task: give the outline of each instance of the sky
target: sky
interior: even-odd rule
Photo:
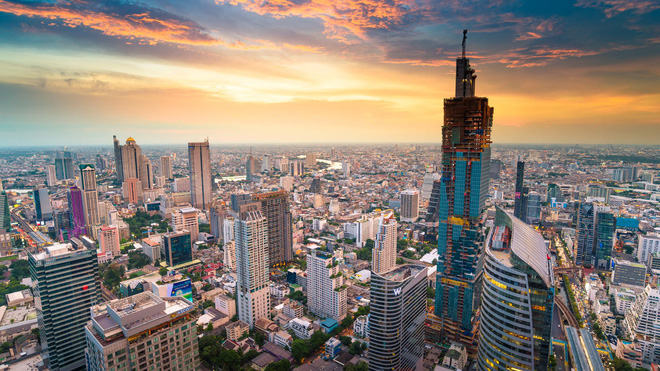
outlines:
[[[444,98],[453,96],[455,60],[461,53],[462,30],[467,28],[467,55],[477,72],[476,95],[488,97],[494,109],[493,142],[498,143],[559,143],[660,144],[660,3],[655,0],[555,0],[551,1],[463,0],[143,0],[120,1],[94,0],[0,0],[0,146],[111,144],[112,136],[135,138],[139,144],[183,143],[208,138],[212,144],[302,143],[441,143]]]

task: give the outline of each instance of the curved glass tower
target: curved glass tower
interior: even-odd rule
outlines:
[[[518,370],[547,370],[551,344],[551,332],[554,291],[552,268],[547,249],[541,235],[522,221],[497,208],[495,223],[488,236],[486,254],[484,264],[480,335],[478,351],[478,371]]]

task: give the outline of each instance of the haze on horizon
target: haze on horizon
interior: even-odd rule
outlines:
[[[0,146],[59,145],[110,145],[113,133],[121,140],[132,135],[140,144],[183,143],[209,138],[211,144],[290,143],[441,143],[442,99],[453,95],[455,58],[460,54],[461,30],[468,28],[467,54],[477,71],[477,95],[488,97],[495,108],[493,138],[494,143],[656,144],[660,133],[660,5],[651,1],[609,0],[582,0],[547,2],[424,0],[342,0],[268,1],[246,0],[136,1],[34,1],[0,0]]]

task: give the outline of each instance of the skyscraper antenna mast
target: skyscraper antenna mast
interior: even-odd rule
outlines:
[[[466,58],[466,35],[468,31],[466,28],[465,30],[463,30],[462,50],[462,58]]]

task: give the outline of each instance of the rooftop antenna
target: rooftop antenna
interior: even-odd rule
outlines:
[[[462,49],[462,58],[466,58],[466,35],[468,31],[469,30],[465,29],[463,31]]]

